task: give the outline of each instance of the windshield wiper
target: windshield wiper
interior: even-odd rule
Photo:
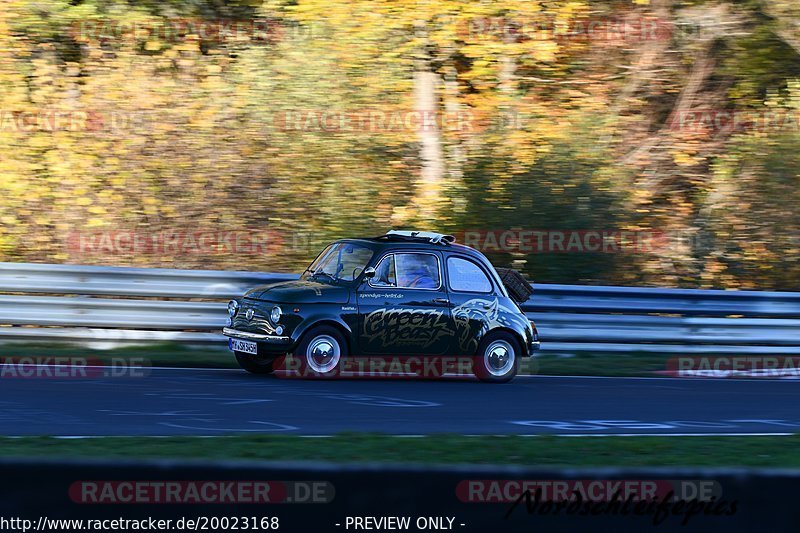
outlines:
[[[330,274],[323,271],[319,271],[312,273],[311,278],[311,279],[315,279],[318,276],[327,276],[331,281],[335,283],[339,279],[334,276]]]

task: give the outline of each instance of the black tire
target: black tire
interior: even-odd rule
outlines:
[[[314,378],[323,377],[332,377],[338,374],[342,357],[347,356],[347,344],[345,338],[338,329],[330,326],[317,326],[312,328],[304,334],[293,354],[301,362],[302,376]]]
[[[474,372],[477,378],[484,382],[491,383],[506,383],[511,381],[518,373],[522,351],[519,343],[513,335],[504,331],[491,333],[482,339],[475,356],[474,365]]]
[[[263,375],[272,373],[274,369],[274,358],[263,359],[253,355],[240,352],[234,352],[237,361],[240,367],[250,373]]]

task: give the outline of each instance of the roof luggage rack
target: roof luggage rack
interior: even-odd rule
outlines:
[[[448,245],[455,242],[455,237],[452,235],[439,234],[434,232],[412,231],[401,231],[391,230],[384,235],[376,238],[380,239],[404,241],[427,242],[433,244],[437,244]]]

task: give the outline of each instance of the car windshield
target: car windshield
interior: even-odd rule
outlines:
[[[342,281],[352,281],[361,274],[373,255],[373,251],[366,247],[352,243],[340,242],[328,246],[306,270],[303,275],[303,279],[311,279],[322,282],[335,283]]]

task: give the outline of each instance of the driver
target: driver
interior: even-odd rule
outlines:
[[[422,288],[433,289],[437,287],[438,285],[434,278],[430,265],[422,262],[414,262],[405,272],[402,280],[402,286],[410,288]]]

